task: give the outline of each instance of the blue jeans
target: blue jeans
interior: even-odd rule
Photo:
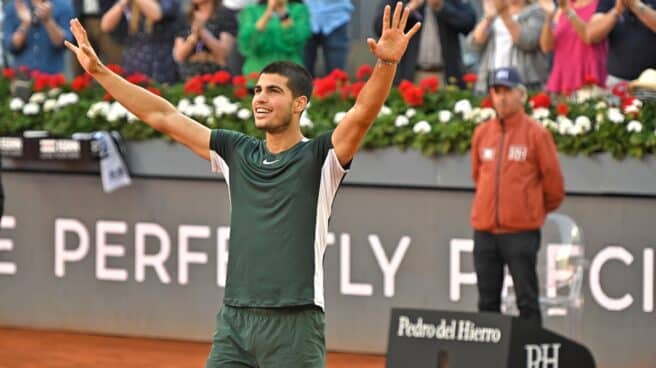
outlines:
[[[333,30],[330,34],[325,35],[321,33],[313,34],[306,42],[304,54],[304,61],[305,67],[309,70],[313,77],[319,76],[315,71],[315,66],[319,47],[321,47],[324,59],[325,71],[322,75],[328,74],[333,70],[337,68],[345,70],[349,49],[349,43],[348,26],[348,22]]]

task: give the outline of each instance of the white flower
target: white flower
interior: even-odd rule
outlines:
[[[496,116],[496,111],[492,108],[482,108],[478,116],[475,121],[477,124],[488,120],[491,119]]]
[[[304,110],[300,118],[300,126],[306,128],[313,128],[314,125],[312,121],[309,117],[307,112],[307,108],[306,110]]]
[[[391,110],[388,106],[384,105],[383,105],[378,115],[379,116],[389,115],[391,114]]]
[[[641,132],[643,128],[642,123],[636,120],[631,120],[627,125],[627,131],[630,132],[640,133]]]
[[[606,109],[608,106],[606,102],[604,101],[600,101],[595,105],[595,109],[598,110]]]
[[[21,110],[23,108],[24,104],[23,100],[19,98],[15,97],[11,99],[9,106],[10,106],[10,110],[15,111]]]
[[[59,88],[55,88],[48,91],[48,97],[54,98],[55,97],[56,97],[61,93],[61,89]]]
[[[409,118],[407,116],[403,115],[398,115],[400,116],[397,116],[394,123],[396,127],[400,127],[407,126],[410,122]]]
[[[44,112],[53,111],[57,109],[58,108],[57,101],[54,99],[46,99],[43,105],[43,110]]]
[[[46,98],[46,96],[45,94],[41,92],[36,92],[38,93],[35,93],[30,97],[29,102],[40,104],[44,102]]]
[[[200,104],[195,104],[191,106],[190,111],[192,116],[201,117],[209,117],[212,112],[211,107],[203,103]]]
[[[72,92],[68,93],[64,93],[60,95],[59,96],[57,100],[57,106],[60,108],[69,105],[77,103],[79,101],[79,97],[76,93]]]
[[[39,105],[35,103],[31,102],[29,103],[24,105],[24,106],[22,111],[24,115],[35,115],[39,113],[40,109]]]
[[[599,112],[596,116],[597,127],[599,127],[605,120],[605,115],[603,113]]]
[[[607,113],[608,119],[612,122],[617,124],[620,123],[624,122],[624,116],[620,111],[618,108],[610,108]]]
[[[218,95],[220,96],[216,96],[212,101],[215,106],[215,107],[229,105],[227,104],[231,104],[231,101],[227,97],[223,95]]]
[[[110,122],[115,122],[126,117],[128,112],[123,105],[116,101],[112,103],[111,104],[108,111],[106,115],[107,120]]]
[[[476,108],[472,108],[469,112],[463,114],[463,118],[467,120],[474,120],[480,115],[481,109],[478,107],[474,107]]]
[[[550,113],[549,109],[541,107],[540,107],[533,110],[532,117],[537,120],[545,119],[550,117]]]
[[[339,124],[346,115],[346,112],[342,111],[335,113],[335,115],[333,121],[335,124]]]
[[[632,104],[625,107],[624,112],[625,114],[634,113],[639,113],[639,107],[634,104]]]
[[[550,129],[551,130],[558,130],[558,124],[552,120],[548,118],[541,120],[542,125],[546,128]]]
[[[416,134],[421,134],[428,133],[431,131],[431,127],[429,123],[423,120],[418,122],[413,126],[413,132]]]
[[[405,116],[409,118],[411,118],[415,116],[416,114],[416,109],[412,108],[408,108],[405,113]]]
[[[464,116],[470,113],[472,109],[472,106],[470,101],[466,99],[462,99],[457,102],[456,103],[454,107],[454,112],[456,113],[460,113]]]
[[[450,110],[441,110],[440,112],[439,110],[438,117],[439,121],[443,123],[448,123],[451,119],[453,115]]]
[[[559,134],[563,135],[568,134],[570,134],[570,132],[574,126],[573,122],[568,118],[564,116],[558,116],[557,121],[558,127],[557,129]]]
[[[238,112],[241,106],[237,103],[231,103],[227,98],[224,100],[219,98],[218,103],[214,104],[215,110],[215,114],[218,118],[224,115],[232,115]],[[223,95],[218,97],[224,97]],[[215,98],[215,102],[217,102]]]
[[[105,117],[106,117],[110,109],[111,105],[109,102],[105,101],[102,101],[95,103],[91,106],[87,112],[87,118],[88,116],[91,120],[92,119],[98,116]]]
[[[187,110],[191,104],[190,100],[186,98],[182,98],[178,103],[176,107],[178,111],[179,111],[183,112]]]
[[[127,111],[127,120],[130,124],[131,123],[138,121],[139,119],[138,117],[129,111]]]
[[[237,113],[237,117],[240,119],[245,120],[249,119],[251,116],[251,112],[250,110],[245,108],[241,108]]]
[[[306,110],[304,110],[300,118],[300,126],[302,127],[311,128],[315,125],[309,117],[309,115],[306,108]]]
[[[205,104],[206,102],[206,100],[205,96],[200,95],[195,97],[193,102],[197,105]]]
[[[574,125],[578,130],[579,128],[581,132],[587,132],[591,129],[592,123],[588,117],[586,116],[580,116],[575,119]]]

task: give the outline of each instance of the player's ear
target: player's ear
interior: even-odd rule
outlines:
[[[308,102],[308,98],[305,96],[299,96],[294,99],[293,106],[293,112],[295,113],[299,113],[299,114],[303,112],[307,106]]]

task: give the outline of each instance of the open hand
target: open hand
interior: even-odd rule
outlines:
[[[547,16],[552,17],[555,13],[556,9],[555,4],[553,0],[539,0],[538,2],[540,6],[546,14]]]
[[[390,21],[391,6],[386,5],[384,10],[382,26],[382,33],[377,43],[373,38],[367,39],[368,46],[373,54],[379,59],[389,62],[398,62],[402,57],[406,50],[409,40],[417,33],[421,26],[421,23],[416,23],[407,33],[403,33],[411,10],[407,7],[404,9],[401,2],[398,2]]]
[[[70,21],[70,28],[76,40],[78,47],[65,40],[65,45],[74,53],[78,60],[78,61],[85,71],[92,75],[101,71],[104,67],[92,47],[87,36],[87,33],[76,17]]]
[[[24,0],[15,0],[15,7],[17,15],[20,21],[25,24],[30,24],[32,21],[32,17],[31,12],[29,8],[25,3]]]
[[[35,7],[34,13],[39,19],[42,23],[46,22],[51,18],[52,12],[52,3],[49,1],[36,1],[36,0],[33,2]]]

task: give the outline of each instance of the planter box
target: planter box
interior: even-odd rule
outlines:
[[[351,170],[344,183],[356,185],[472,190],[470,159],[469,155],[452,155],[441,157],[426,157],[416,150],[400,151],[395,148],[359,152],[353,163]],[[613,159],[610,154],[600,154],[589,157],[561,155],[560,159],[565,178],[567,192],[579,194],[656,196],[656,159],[650,156],[641,160],[630,158],[620,161]],[[133,176],[142,177],[157,177],[189,179],[215,179],[221,176],[210,173],[210,165],[181,145],[161,140],[153,140],[142,142],[127,142],[126,146],[128,165]],[[38,161],[3,158],[3,166],[5,170],[98,173],[98,162],[85,162]]]

